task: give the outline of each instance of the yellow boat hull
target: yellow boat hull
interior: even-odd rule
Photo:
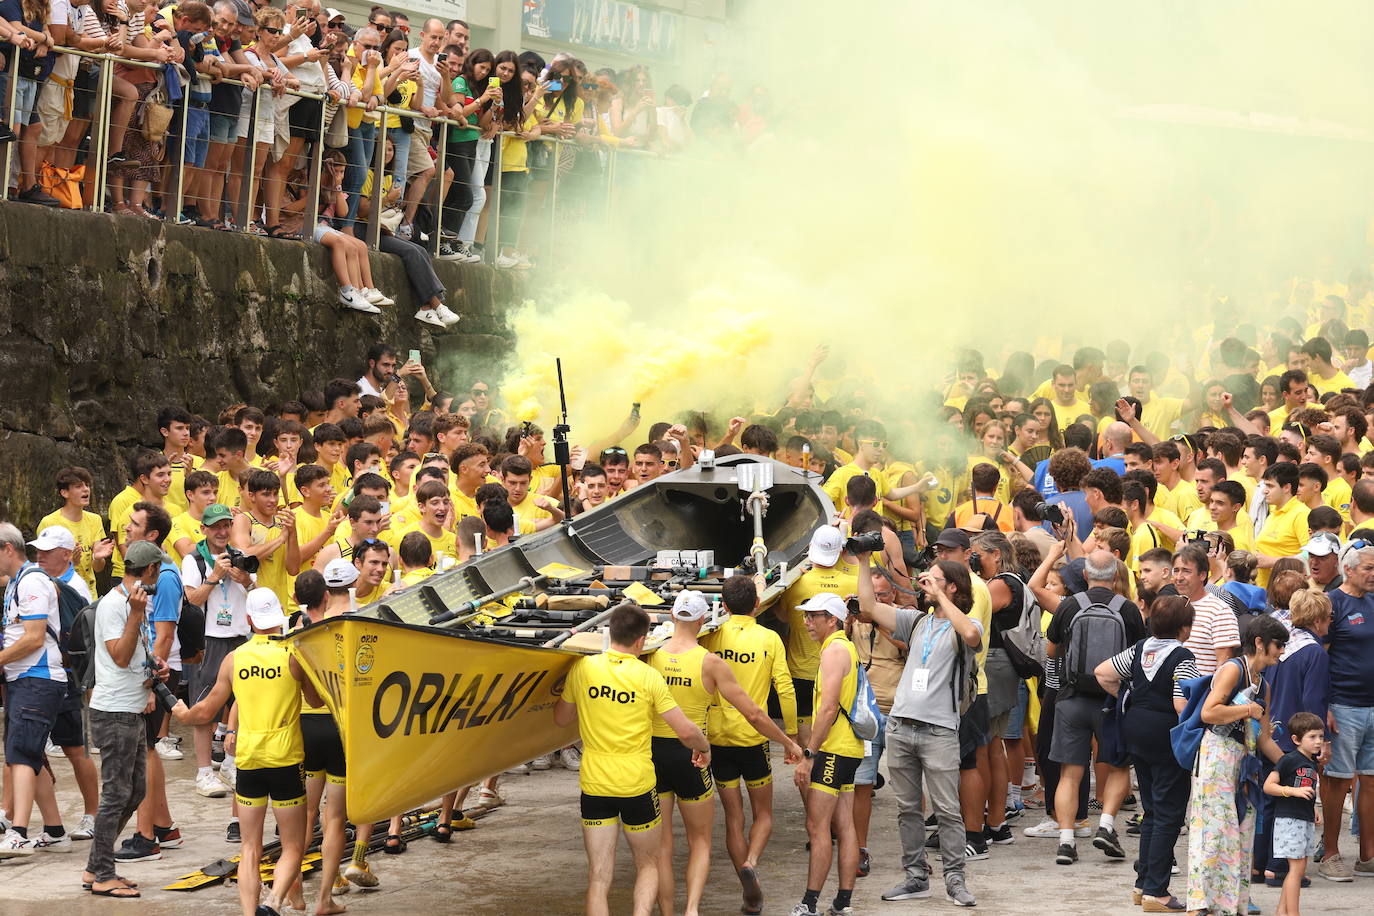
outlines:
[[[324,620],[288,637],[291,649],[338,722],[348,766],[347,797],[349,819],[359,823],[379,820],[416,807],[445,794],[572,743],[578,736],[576,725],[559,729],[551,715],[570,669],[582,653],[475,639],[462,633],[349,615]]]

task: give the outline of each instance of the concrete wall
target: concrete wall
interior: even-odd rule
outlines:
[[[375,317],[345,310],[336,301],[337,285],[319,244],[263,240],[243,234],[170,226],[155,221],[0,203],[0,516],[31,532],[34,523],[59,504],[51,483],[59,467],[80,463],[96,476],[93,510],[100,512],[125,483],[127,452],[136,445],[161,446],[154,419],[161,405],[180,403],[212,420],[221,407],[240,401],[268,408],[339,375],[358,377],[366,348],[381,339],[404,351],[418,348],[442,387],[465,386],[476,372],[500,359],[510,346],[504,316],[508,305],[520,302],[520,275],[493,272],[488,267],[437,263],[439,273],[449,290],[447,302],[464,320],[444,333],[412,319],[417,306],[397,258],[373,254],[374,281],[398,301]]]

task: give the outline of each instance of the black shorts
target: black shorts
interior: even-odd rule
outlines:
[[[580,799],[581,816],[584,827],[592,827],[620,822],[626,831],[637,832],[652,829],[660,824],[661,818],[657,793],[652,790],[633,797],[599,796],[582,793]]]
[[[821,752],[816,754],[812,762],[810,788],[834,795],[854,791],[854,780],[859,766],[862,762],[862,758],[837,755],[829,752]]]
[[[798,718],[807,719],[813,716],[814,680],[806,680],[793,678],[793,683],[796,700]],[[779,699],[775,691],[770,689],[767,705],[767,712],[772,719],[782,719],[783,717]]]
[[[677,739],[654,736],[652,740],[652,758],[656,774],[656,791],[661,795],[674,795],[682,802],[694,802],[712,799],[714,795],[714,785],[710,768],[698,768],[691,762],[692,752]]]
[[[321,100],[302,98],[297,98],[296,102],[288,108],[289,133],[292,138],[304,138],[308,140],[313,140],[320,129],[320,122],[323,104]]]
[[[235,793],[237,802],[243,807],[266,807],[270,798],[273,807],[282,808],[299,806],[305,803],[305,771],[304,763],[278,767],[250,769],[239,768],[236,773]]]
[[[300,721],[304,747],[304,765],[307,778],[327,776],[330,783],[341,785],[345,783],[347,770],[341,738],[332,714],[301,714]]]
[[[990,725],[988,700],[986,695],[979,695],[960,720],[959,734],[960,770],[971,770],[976,768],[976,752],[990,742]]]
[[[736,788],[742,779],[747,787],[752,788],[770,784],[772,780],[771,761],[768,744],[764,743],[750,747],[722,746],[712,745],[712,775],[717,785],[724,788]]]
[[[60,748],[84,747],[84,732],[82,719],[83,701],[80,685],[73,680],[70,672],[66,696],[51,729],[50,742]]]
[[[157,742],[160,732],[167,717],[167,711],[155,700],[152,711],[144,716],[146,744],[148,750],[152,750]],[[171,691],[175,692],[181,678],[181,671],[171,670],[165,684]]]

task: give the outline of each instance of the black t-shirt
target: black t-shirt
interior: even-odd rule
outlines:
[[[1007,586],[1011,598],[1003,609],[993,612],[991,633],[989,635],[989,649],[1003,649],[1002,631],[1014,627],[1020,622],[1024,601],[1023,592],[1026,586],[1014,573],[996,577]]]
[[[1056,662],[1060,676],[1059,699],[1066,699],[1076,694],[1064,677],[1063,659],[1072,619],[1084,608],[1077,594],[1071,594],[1061,600],[1046,631],[1046,639],[1057,646]],[[1121,605],[1120,612],[1124,627],[1126,646],[1132,646],[1146,637],[1146,627],[1138,606],[1126,598]],[[1104,587],[1092,587],[1085,592],[1089,605],[1096,604],[1107,606],[1117,596],[1112,590]]]
[[[1314,791],[1314,798],[1310,800],[1299,797],[1277,797],[1275,801],[1274,816],[1309,821],[1315,821],[1314,814],[1316,791],[1318,787],[1318,773],[1314,762],[1299,751],[1295,750],[1284,755],[1276,766],[1280,785],[1292,788],[1311,787]]]

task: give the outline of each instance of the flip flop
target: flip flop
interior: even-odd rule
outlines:
[[[135,882],[122,876],[116,875],[116,880],[123,882],[126,887],[133,889],[137,889],[139,885]],[[82,881],[82,889],[85,891],[91,891],[94,882],[86,882]]]
[[[90,889],[90,893],[95,896],[108,897],[118,899],[135,899],[141,897],[141,893],[136,889],[121,885],[104,890]]]

